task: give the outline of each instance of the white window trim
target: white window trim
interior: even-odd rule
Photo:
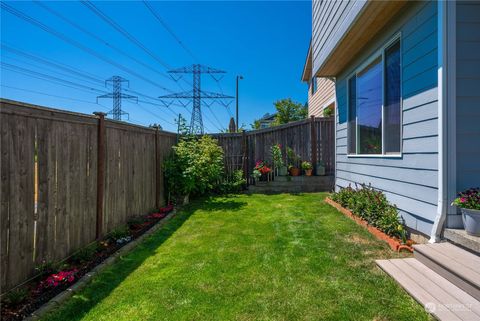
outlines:
[[[385,83],[385,71],[384,67],[385,61],[385,50],[398,41],[400,46],[400,68],[403,64],[402,59],[402,42],[401,31],[395,35],[361,64],[353,71],[347,75],[346,80],[347,98],[346,96],[347,112],[347,158],[402,158],[403,154],[403,87],[402,83],[403,77],[403,71],[401,68],[400,77],[400,153],[393,153],[385,154],[384,147],[384,111],[385,91],[384,87]],[[350,91],[349,81],[354,75],[358,79],[357,74],[379,57],[381,57],[382,71],[382,108],[381,106],[382,114],[382,154],[352,154],[348,152],[350,138],[348,134],[348,130],[350,103],[349,95]],[[357,110],[355,122],[356,138],[356,143],[355,148],[358,152],[359,141],[358,124],[358,110]],[[358,93],[356,93],[356,97],[358,97]]]

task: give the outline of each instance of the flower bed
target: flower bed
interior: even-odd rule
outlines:
[[[129,222],[128,227],[119,228],[111,232],[106,238],[99,242],[95,242],[80,250],[63,262],[57,264],[53,264],[49,262],[43,262],[37,269],[41,274],[27,284],[4,295],[1,306],[1,320],[22,320],[44,304],[71,286],[90,271],[128,243],[142,235],[154,225],[168,215],[173,209],[173,205],[169,205],[156,212],[150,214],[133,220]]]
[[[336,208],[341,212],[352,219],[358,224],[365,227],[371,233],[379,239],[387,242],[393,250],[398,251],[404,249],[413,252],[412,246],[413,242],[407,238],[407,232],[398,214],[397,208],[393,205],[389,204],[385,196],[382,192],[375,190],[369,186],[364,185],[355,189],[349,187],[341,189],[338,193],[334,193],[331,198],[327,198],[326,202]]]

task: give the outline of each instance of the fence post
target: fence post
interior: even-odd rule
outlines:
[[[247,154],[248,148],[247,144],[246,131],[244,130],[242,130],[242,161],[244,177],[248,182],[248,170],[247,165],[248,167]]]
[[[159,125],[155,126],[155,199],[156,209],[160,209],[161,205],[160,204],[160,188],[161,190],[160,181],[160,177],[161,173],[159,151]]]
[[[103,231],[103,214],[104,206],[103,208],[104,200],[105,159],[105,113],[101,112],[94,112],[94,115],[98,116],[98,125],[97,148],[97,197],[96,210],[97,214],[96,219],[96,239],[100,239],[102,235]]]
[[[313,168],[313,173],[316,174],[317,154],[317,138],[315,124],[315,117],[313,114],[311,117],[310,127],[311,131],[310,135],[311,149],[311,160]]]

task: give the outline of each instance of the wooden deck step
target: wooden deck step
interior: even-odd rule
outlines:
[[[425,307],[426,311],[430,313],[439,320],[461,320],[476,321],[480,320],[480,302],[470,295],[455,285],[414,258],[409,258],[405,259],[377,260],[377,265],[393,278],[415,299]]]
[[[425,244],[415,245],[415,258],[431,269],[474,297],[475,299],[480,300],[480,257],[462,249],[450,243],[446,243]]]

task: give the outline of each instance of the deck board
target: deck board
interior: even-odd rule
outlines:
[[[429,312],[440,320],[466,320],[471,321],[480,320],[479,310],[480,303],[472,297],[415,259],[393,259],[391,260],[378,260],[377,263],[385,272],[391,276],[413,297],[424,306],[433,304],[435,308]]]
[[[435,261],[454,273],[462,276],[462,278],[466,280],[478,288],[480,287],[480,274],[477,270],[472,269],[472,264],[464,265],[460,260],[456,259],[452,256],[452,252],[444,249],[437,248],[437,244],[422,244],[414,246],[415,250]],[[464,252],[468,254],[472,254],[465,251]],[[461,260],[464,261],[465,259]]]

